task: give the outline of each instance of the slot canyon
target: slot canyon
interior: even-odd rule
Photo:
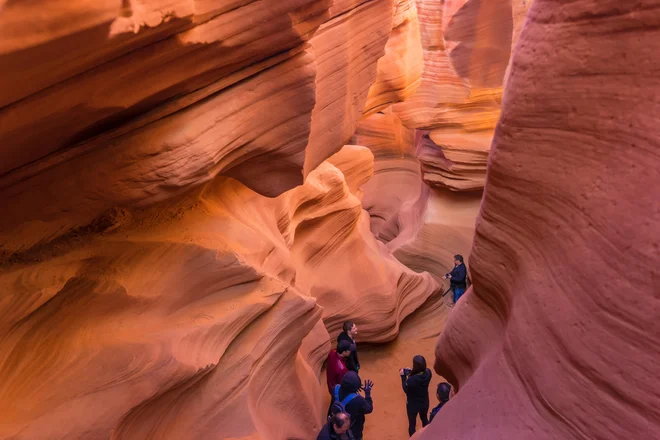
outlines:
[[[660,0],[0,0],[0,403],[0,439],[13,440],[314,440],[325,423],[330,400],[324,364],[346,320],[356,323],[361,379],[373,380],[374,412],[366,416],[364,440],[409,439],[405,397],[398,372],[421,353],[433,371],[429,400],[436,406],[436,385],[445,380],[453,386],[452,397],[427,427],[418,424],[413,439],[660,439],[660,87]],[[457,253],[465,257],[471,285],[455,304],[446,279]]]

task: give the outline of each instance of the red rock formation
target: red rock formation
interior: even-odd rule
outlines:
[[[286,53],[307,41],[317,27],[327,19],[331,0],[274,0],[262,1],[242,0],[218,6],[217,2],[144,0],[121,9],[117,1],[97,3],[56,1],[45,14],[40,3],[8,3],[0,17],[1,63],[10,74],[3,83],[0,105],[5,105],[0,114],[0,140],[4,146],[0,160],[2,173],[29,163],[138,116],[142,117],[119,130],[119,134],[135,130],[202,100],[256,73],[292,56]],[[168,99],[174,100],[166,106],[153,109]],[[243,105],[255,102],[246,96]],[[268,23],[264,26],[253,26],[255,22]],[[186,137],[193,141],[195,132]],[[296,153],[288,148],[287,156]],[[109,133],[114,139],[118,133]]]
[[[354,133],[374,83],[374,106],[405,98],[417,84],[419,56],[408,56],[403,43],[415,40],[416,20],[410,2],[305,0],[216,2],[143,0],[130,2],[70,3],[6,3],[0,14],[0,61],[8,74],[0,89],[0,199],[12,212],[0,218],[0,407],[0,438],[157,438],[311,438],[323,419],[319,371],[329,348],[329,331],[334,335],[345,318],[355,319],[361,328],[361,341],[381,342],[395,338],[402,320],[439,289],[429,274],[419,274],[403,266],[371,232],[369,214],[362,209],[363,188],[373,173],[373,155],[366,147],[343,146]],[[398,43],[386,46],[393,27]],[[410,64],[397,71],[401,58]]]
[[[3,424],[0,437],[18,434],[31,438],[62,436],[81,437],[143,438],[152,434],[162,438],[206,438],[214,436],[277,438],[306,438],[319,428],[322,394],[316,378],[328,348],[328,327],[334,334],[347,317],[360,323],[362,340],[383,341],[394,338],[401,321],[438,288],[428,274],[417,274],[401,265],[370,232],[368,214],[361,209],[359,187],[371,176],[373,155],[364,147],[347,147],[310,174],[305,184],[275,199],[267,199],[233,180],[219,177],[181,202],[144,209],[106,219],[102,235],[91,229],[20,255],[0,274],[2,323],[0,407],[10,423]],[[295,410],[287,406],[292,399],[298,402]]]
[[[371,232],[385,243],[398,234],[397,226],[399,212],[406,206],[419,198],[422,186],[418,160],[416,156],[414,141],[414,131],[403,126],[399,118],[392,112],[391,107],[362,120],[351,142],[358,145],[368,147],[374,156],[374,176],[363,186],[364,194],[362,205],[371,217]]]
[[[351,138],[363,113],[371,85],[377,78],[377,62],[382,56],[392,28],[393,7],[391,1],[342,0],[336,2],[330,10],[332,18],[322,26],[311,41],[318,71],[316,81],[316,105],[312,114],[312,128],[305,154],[304,174],[306,176],[327,158],[341,149]]]
[[[392,26],[392,30],[385,49],[385,54],[378,62],[378,71],[376,80],[369,90],[369,94],[365,106],[364,115],[367,116],[385,108],[394,103],[403,101],[414,94],[421,81],[423,66],[423,57],[419,24],[414,0],[396,0]]]
[[[423,151],[419,158],[424,171],[424,180],[428,185],[459,191],[474,191],[483,188],[485,173],[485,161],[499,113],[502,88],[512,46],[514,23],[521,23],[527,9],[521,5],[512,10],[511,0],[495,0],[491,1],[467,0],[442,2],[437,0],[417,0],[420,15],[425,64],[421,86],[411,98],[392,107],[407,127],[429,130],[431,136],[425,137],[420,147]]]
[[[657,198],[660,143],[657,138],[660,88],[657,54],[660,50],[660,2],[652,0],[635,3],[537,0],[531,8],[513,63],[499,125],[495,136],[483,202],[470,261],[474,284],[453,312],[436,348],[436,371],[450,377],[460,390],[418,439],[461,438],[572,439],[653,438],[660,437],[660,390],[655,371],[660,357],[658,307],[660,205]]]

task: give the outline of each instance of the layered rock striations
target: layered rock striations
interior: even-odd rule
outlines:
[[[104,233],[93,231],[64,239],[20,256],[22,260],[5,267],[0,277],[3,293],[3,354],[0,360],[2,411],[9,418],[0,435],[31,439],[42,436],[118,438],[205,438],[215,436],[274,438],[306,438],[319,428],[322,392],[317,377],[329,345],[328,330],[335,335],[346,318],[359,323],[363,340],[386,341],[396,336],[399,323],[438,288],[429,274],[418,274],[400,264],[370,232],[368,215],[360,205],[360,188],[372,175],[373,157],[365,147],[347,147],[309,174],[305,184],[274,199],[267,199],[232,179],[219,177],[181,201],[122,213],[106,219]]]
[[[429,272],[439,278],[449,269],[455,253],[468,256],[481,190],[484,185],[488,155],[496,121],[499,116],[502,89],[512,49],[530,2],[515,5],[507,1],[485,2],[471,1],[447,2],[419,0],[415,2],[420,39],[405,56],[398,56],[397,65],[408,67],[420,44],[423,57],[422,79],[414,94],[391,102],[390,107],[377,107],[377,114],[365,114],[351,142],[369,147],[375,154],[375,176],[365,187],[364,207],[371,213],[372,231],[405,264],[416,270]],[[389,51],[379,62],[379,78],[394,56],[397,51]],[[370,95],[379,96],[379,82],[372,86]],[[397,41],[390,39],[388,48]],[[447,191],[465,193],[452,195]]]
[[[419,138],[420,158],[424,180],[429,186],[457,191],[479,191],[484,187],[485,163],[500,109],[502,90],[514,38],[514,23],[522,23],[526,10],[525,6],[512,6],[511,0],[499,0],[486,2],[475,0],[443,2],[438,0],[417,0],[424,55],[424,67],[421,85],[413,96],[393,107],[405,126],[423,130],[424,136]]]
[[[0,14],[0,58],[7,71],[0,100],[0,137],[3,141],[0,199],[10,210],[0,221],[0,408],[5,417],[0,427],[1,438],[264,438],[311,438],[322,423],[324,391],[318,380],[321,365],[343,320],[352,318],[361,328],[361,341],[383,342],[396,337],[400,322],[440,288],[431,276],[406,268],[372,232],[370,214],[362,208],[374,170],[374,154],[365,146],[343,145],[351,139],[364,112],[410,95],[419,81],[421,57],[408,55],[403,45],[417,38],[415,7],[411,2],[298,0],[256,2],[247,0],[225,3],[203,1],[102,3],[96,4],[53,2],[45,12],[32,3],[5,3]],[[419,191],[419,172],[409,167],[410,188]],[[397,57],[410,58],[402,68]]]
[[[351,140],[352,143],[368,147],[374,156],[374,176],[363,186],[364,194],[362,202],[363,207],[370,215],[372,233],[382,241],[387,242],[398,235],[398,218],[401,210],[421,197],[423,185],[421,179],[420,168],[415,149],[415,131],[403,126],[399,118],[388,108],[361,120],[356,132]]]
[[[149,0],[138,2],[126,2],[122,9],[117,1],[98,4],[58,2],[51,4],[47,13],[42,13],[40,4],[10,3],[4,8],[0,19],[3,44],[0,50],[1,61],[9,73],[3,86],[0,139],[4,146],[0,172],[6,172],[44,157],[53,152],[130,121],[119,133],[133,131],[202,100],[256,73],[292,57],[289,51],[300,52],[303,45],[329,16],[330,0],[237,1],[230,4],[195,0],[171,2]],[[252,101],[246,95],[244,106]],[[115,138],[118,134],[110,132],[109,137]],[[257,21],[265,26],[253,26]],[[286,156],[296,152],[288,150]]]
[[[660,144],[657,138],[660,88],[657,54],[660,49],[660,2],[651,0],[634,4],[609,1],[604,2],[537,0],[531,8],[514,59],[491,154],[485,191],[470,260],[474,285],[452,313],[437,346],[435,369],[458,386],[458,393],[417,439],[460,438],[574,439],[657,438],[660,434],[660,391],[655,372],[660,357],[658,307],[660,205],[658,201]]]

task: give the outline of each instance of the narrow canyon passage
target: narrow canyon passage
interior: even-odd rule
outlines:
[[[0,440],[314,440],[327,426],[328,397],[323,367],[345,320],[358,325],[362,377],[374,381],[375,413],[368,415],[364,440],[408,439],[405,400],[398,372],[420,353],[434,372],[430,395],[442,376],[458,390],[432,423],[411,440],[660,440],[660,157],[660,0],[0,0]],[[465,258],[473,284],[451,310],[441,297],[458,254]]]
[[[406,398],[401,386],[399,370],[404,367],[410,367],[413,356],[420,355],[425,357],[429,366],[432,366],[438,336],[444,328],[449,314],[452,309],[450,295],[443,299],[441,290],[434,294],[418,309],[401,323],[400,333],[395,340],[382,344],[370,344],[360,345],[360,375],[362,380],[371,379],[375,384],[372,393],[374,404],[374,412],[367,417],[364,433],[365,439],[400,440],[408,439],[408,422],[406,414]],[[429,389],[431,409],[438,403],[435,394],[437,384],[445,380],[434,372]],[[324,393],[323,407],[325,412],[329,404],[329,397]],[[321,383],[325,386],[325,368],[321,377]],[[422,423],[418,421],[418,431]]]

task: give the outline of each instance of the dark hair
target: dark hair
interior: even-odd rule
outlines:
[[[454,259],[460,261],[462,264],[464,261],[463,256],[459,254],[458,254],[454,256]]]
[[[442,402],[445,402],[449,400],[449,396],[451,391],[451,386],[450,384],[446,382],[441,382],[443,383],[438,384],[437,390],[437,394]]]
[[[351,330],[354,325],[354,322],[352,321],[345,321],[342,327],[345,332],[347,332]]]
[[[349,341],[345,340],[342,340],[338,342],[337,347],[337,353],[343,353],[343,352],[351,350],[351,344]]]
[[[344,412],[338,412],[330,417],[330,423],[335,426],[339,428],[343,428],[344,427],[346,423],[350,423],[350,416],[348,413]]]
[[[427,368],[427,366],[426,361],[424,357],[420,355],[417,355],[413,357],[413,365],[411,374],[416,374],[424,372]]]

